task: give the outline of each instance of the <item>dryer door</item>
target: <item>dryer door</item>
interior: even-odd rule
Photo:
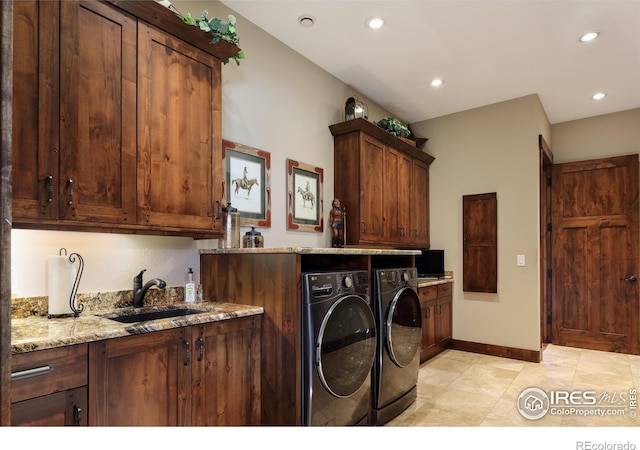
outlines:
[[[411,363],[420,349],[421,329],[421,318],[420,301],[414,289],[406,287],[399,290],[395,295],[388,309],[385,324],[385,337],[387,350],[390,357],[393,362],[400,367],[405,367]]]
[[[340,398],[348,397],[356,393],[365,382],[371,371],[375,356],[376,348],[376,333],[374,316],[369,305],[362,297],[355,295],[348,295],[336,301],[325,315],[320,328],[316,344],[316,368],[320,379],[325,388],[333,395]]]

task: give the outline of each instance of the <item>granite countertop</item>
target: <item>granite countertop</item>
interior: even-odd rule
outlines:
[[[418,278],[418,287],[424,287],[442,284],[453,282],[453,277],[446,277],[444,278],[439,279],[433,278]]]
[[[185,308],[196,309],[203,312],[190,315],[132,323],[123,323],[107,318],[119,314],[126,315],[135,312],[132,307],[92,313],[84,312],[77,317],[66,317],[49,319],[45,316],[35,316],[12,319],[11,324],[11,354],[23,353],[68,345],[78,344],[163,330],[224,320],[233,318],[261,314],[265,311],[262,307],[220,302],[205,302],[203,303],[185,303],[163,307],[153,306],[138,308],[137,312],[145,312],[156,311],[161,308],[181,309]]]
[[[197,252],[201,254],[252,254],[256,253],[269,254],[280,254],[284,253],[303,254],[323,254],[346,255],[403,255],[410,256],[422,254],[420,250],[402,250],[379,248],[364,248],[346,247],[342,248],[302,247],[264,247],[262,248],[231,248],[201,249]]]

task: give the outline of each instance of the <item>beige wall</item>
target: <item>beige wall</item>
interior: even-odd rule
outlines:
[[[413,124],[416,134],[430,138],[425,149],[436,158],[430,170],[431,247],[445,249],[445,266],[454,272],[453,321],[453,339],[534,350],[540,349],[539,238],[539,184],[538,135],[542,134],[548,142],[550,133],[548,120],[536,94]],[[462,291],[462,195],[496,192],[498,205],[498,294],[468,293]],[[526,263],[524,267],[516,267],[516,257],[519,253],[525,255]]]
[[[550,146],[554,156],[555,163],[623,155],[635,153],[640,153],[640,108],[634,109],[573,121],[565,122],[552,125]]]

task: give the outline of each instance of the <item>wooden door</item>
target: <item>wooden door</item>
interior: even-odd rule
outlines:
[[[360,224],[348,223],[348,227],[360,226],[360,241],[378,243],[384,240],[384,179],[385,155],[387,147],[384,143],[366,135],[362,135],[360,147]]]
[[[89,365],[89,398],[90,410],[89,425],[94,426],[166,426],[189,425],[191,402],[191,327],[183,327],[174,329],[106,340],[90,344]]]
[[[25,218],[58,219],[58,199],[57,184],[58,180],[59,118],[59,57],[57,44],[59,33],[59,2],[20,1],[13,3],[13,47],[12,158],[12,213],[15,223]],[[40,29],[48,31],[41,34]]]
[[[476,292],[497,293],[497,198],[496,193],[469,195],[463,196],[463,291]]]
[[[222,197],[221,158],[221,93],[220,61],[203,51],[151,26],[141,23],[139,27],[138,92],[139,106],[138,213],[138,223],[156,226],[212,230],[219,221],[215,222],[216,204]]]
[[[417,246],[423,248],[429,248],[430,244],[429,225],[429,165],[426,163],[417,159],[413,159],[412,168],[412,175],[411,212],[411,242]]]
[[[136,19],[105,3],[61,1],[60,63],[60,174],[58,187],[60,215],[62,219],[124,224],[135,224],[136,150]]]
[[[411,241],[411,204],[410,189],[412,185],[412,158],[405,154],[392,148],[388,148],[385,158],[384,207],[385,240],[397,244],[399,244]]]
[[[638,154],[626,156],[554,165],[552,171],[552,290],[553,294],[552,317],[553,343],[563,345],[607,351],[636,354],[640,352],[638,327],[639,323],[638,288],[638,220]]]
[[[192,426],[208,426],[212,425],[227,426],[259,425],[261,416],[260,366],[261,362],[260,324],[261,316],[252,316],[203,325],[195,342],[193,362],[193,403]]]

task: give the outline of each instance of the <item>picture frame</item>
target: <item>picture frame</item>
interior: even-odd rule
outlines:
[[[223,139],[222,155],[225,186],[224,198],[236,208],[240,214],[240,226],[271,227],[271,189],[270,185],[271,171],[270,153],[265,151]]]
[[[299,162],[292,159],[286,159],[287,170],[287,230],[291,230],[311,232],[323,232],[323,178],[324,172],[322,168]]]

